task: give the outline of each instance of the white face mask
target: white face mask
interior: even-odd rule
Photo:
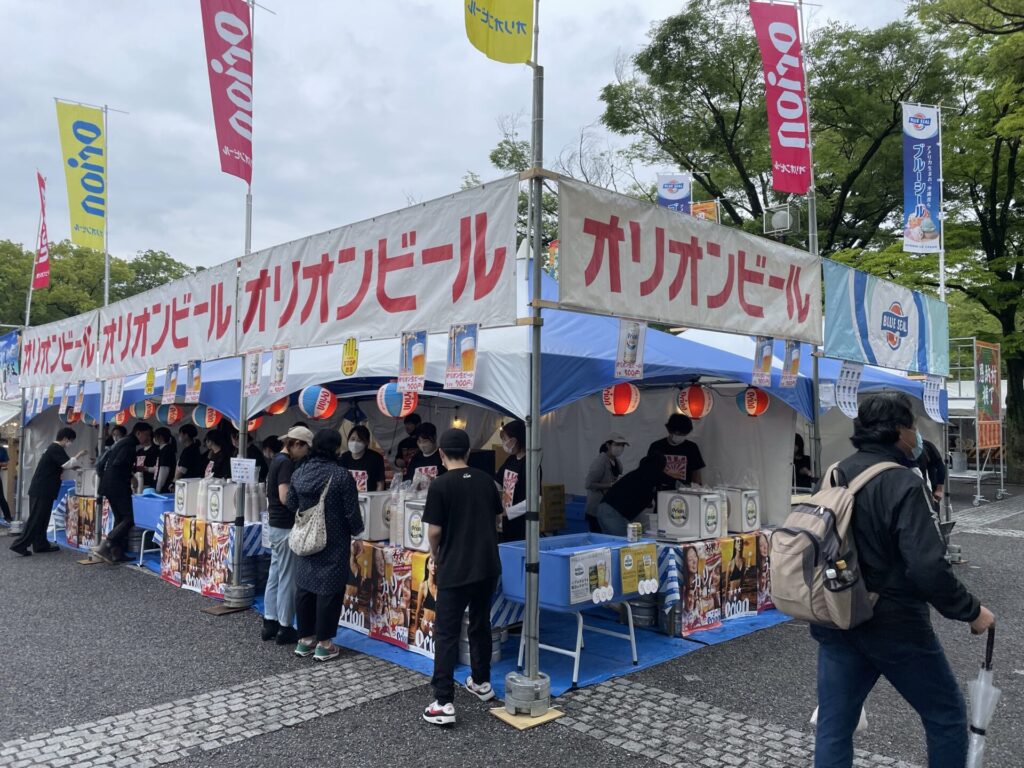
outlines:
[[[672,445],[678,445],[685,441],[685,437],[681,435],[669,434],[667,440]]]
[[[359,455],[363,453],[366,447],[364,443],[357,441],[353,440],[348,442],[348,448],[351,453],[355,455]]]
[[[417,446],[421,453],[425,455],[431,454],[434,450],[434,444],[433,442],[421,440],[417,442]]]
[[[623,454],[625,446],[617,445],[610,446],[608,451],[611,456],[615,458],[619,457]]]
[[[510,454],[514,453],[516,446],[516,442],[513,440],[502,440],[502,447],[505,452],[506,453]]]

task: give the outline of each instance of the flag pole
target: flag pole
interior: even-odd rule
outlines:
[[[506,711],[512,714],[527,714],[533,717],[543,716],[550,708],[550,678],[539,670],[539,505],[541,493],[540,478],[540,404],[542,319],[540,309],[543,248],[543,212],[542,207],[543,179],[539,172],[543,166],[543,68],[539,63],[539,0],[535,0],[534,7],[532,148],[534,176],[531,180],[532,248],[532,300],[530,306],[531,344],[530,367],[530,404],[527,434],[527,494],[525,580],[526,601],[523,630],[525,657],[524,674],[513,671],[506,676]]]

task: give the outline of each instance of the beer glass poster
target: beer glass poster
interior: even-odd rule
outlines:
[[[401,338],[399,376],[397,389],[401,392],[423,392],[425,384],[425,372],[427,341],[427,330],[404,332]]]
[[[619,325],[619,338],[616,358],[615,377],[625,379],[642,379],[644,350],[647,326],[646,322],[622,319]]]
[[[475,384],[475,367],[479,325],[475,324],[459,324],[451,326],[448,336],[448,350],[445,375],[445,389],[454,390],[472,390]]]

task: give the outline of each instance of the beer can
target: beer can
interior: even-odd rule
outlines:
[[[636,543],[641,539],[643,532],[643,527],[641,523],[637,522],[632,522],[627,524],[627,541],[631,543]]]

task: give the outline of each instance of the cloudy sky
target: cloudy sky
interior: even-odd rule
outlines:
[[[260,0],[277,15],[260,11],[255,24],[254,250],[453,192],[469,169],[488,179],[498,175],[486,157],[499,139],[498,117],[529,111],[532,78],[527,67],[494,63],[475,51],[466,39],[458,0]],[[5,75],[0,80],[0,135],[5,170],[0,187],[0,238],[33,244],[38,214],[35,169],[48,178],[48,225],[51,241],[67,238],[69,229],[53,97],[102,104],[130,113],[109,115],[109,231],[111,252],[123,257],[148,248],[165,250],[188,264],[213,266],[243,252],[245,182],[219,172],[198,0],[101,0],[88,4],[70,0],[0,0],[0,47],[4,52]],[[541,3],[541,59],[546,71],[546,165],[601,115],[600,87],[613,80],[616,58],[642,48],[652,23],[680,10],[681,0],[547,0]],[[823,0],[808,10],[812,29],[830,18],[862,26],[876,27],[903,15],[902,0]]]

